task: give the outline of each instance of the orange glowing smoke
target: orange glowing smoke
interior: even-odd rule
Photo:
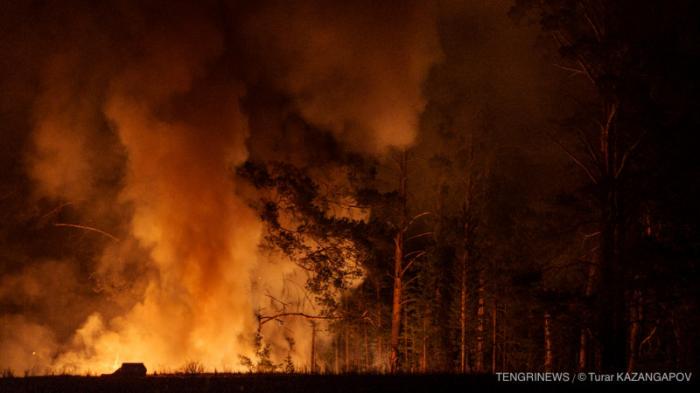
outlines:
[[[236,368],[239,354],[247,354],[250,346],[247,334],[255,329],[249,293],[248,269],[256,262],[256,249],[260,228],[253,212],[237,199],[230,178],[230,169],[246,159],[243,143],[247,130],[237,103],[241,90],[235,86],[209,88],[197,80],[197,74],[221,52],[221,37],[203,21],[194,19],[184,26],[170,26],[169,30],[149,34],[142,43],[146,55],[130,64],[112,80],[104,111],[108,120],[112,122],[127,153],[126,180],[120,199],[134,206],[130,232],[150,251],[157,272],[147,286],[144,299],[125,315],[108,322],[103,321],[99,313],[93,314],[77,332],[74,343],[77,349],[59,357],[57,367],[68,366],[79,371],[107,372],[123,361],[143,361],[155,370],[179,366],[191,360],[199,361],[208,369]],[[196,113],[179,112],[176,119],[161,119],[156,113],[177,95],[198,90],[209,96],[216,96],[218,105],[208,108],[198,108]],[[179,39],[177,47],[168,43],[177,37],[198,37],[188,40]]]
[[[90,279],[80,279],[75,260],[37,261],[36,266],[0,278],[7,288],[0,296],[23,297],[29,305],[60,296],[77,309],[69,314],[88,316],[76,324],[56,309],[43,315],[0,314],[0,366],[22,371],[111,372],[123,362],[144,362],[150,371],[173,371],[190,361],[200,362],[208,370],[240,370],[239,355],[250,356],[256,324],[254,311],[269,302],[267,294],[293,302],[301,300],[305,275],[291,262],[260,255],[258,248],[262,227],[256,215],[237,194],[232,170],[248,158],[247,138],[252,132],[239,102],[251,84],[263,80],[290,98],[289,112],[295,111],[311,125],[331,131],[340,141],[357,150],[374,154],[392,146],[406,146],[414,140],[418,116],[424,105],[420,92],[422,81],[439,54],[433,17],[427,6],[407,2],[399,7],[337,5],[311,1],[293,5],[280,3],[231,9],[230,21],[223,23],[218,7],[170,3],[162,7],[115,4],[77,7],[69,12],[50,6],[44,10],[50,33],[37,39],[34,62],[41,82],[33,102],[31,146],[25,159],[37,198],[68,204],[88,221],[105,223],[118,240],[108,239],[101,256],[90,262]],[[298,347],[293,359],[302,365],[309,360],[308,326],[302,321],[288,322]],[[96,295],[79,297],[76,283],[94,280],[113,290],[95,288]],[[284,350],[284,334],[266,326],[265,335]],[[45,282],[53,275],[69,293],[65,295]],[[126,273],[127,260],[142,266],[136,273]],[[303,303],[302,310],[314,312],[314,304]],[[387,20],[401,21],[393,27]]]

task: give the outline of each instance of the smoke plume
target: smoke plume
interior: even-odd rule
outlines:
[[[248,159],[250,147],[268,142],[260,134],[282,134],[282,120],[268,122],[265,130],[257,120],[266,107],[242,107],[241,101],[256,94],[252,89],[265,84],[285,105],[269,112],[270,118],[295,116],[310,127],[328,131],[347,148],[374,154],[391,147],[406,147],[415,139],[418,117],[425,104],[421,92],[422,81],[439,55],[433,12],[428,6],[410,2],[394,5],[273,2],[256,5],[138,2],[95,5],[43,6],[36,10],[18,6],[8,9],[7,19],[36,19],[39,30],[30,32],[24,23],[7,24],[18,46],[1,48],[12,58],[31,65],[22,77],[31,82],[19,85],[28,98],[16,112],[27,128],[16,132],[24,147],[23,167],[31,197],[22,202],[28,216],[17,215],[16,224],[46,234],[44,257],[35,257],[21,250],[2,256],[4,268],[0,271],[0,366],[17,372],[44,373],[53,371],[110,372],[123,361],[143,361],[150,370],[176,370],[189,361],[199,361],[207,370],[240,370],[239,357],[253,354],[252,338],[257,326],[254,313],[275,298],[296,304],[301,310],[313,312],[316,307],[303,296],[304,275],[292,262],[259,253],[261,223],[241,196],[233,175],[235,167]],[[305,366],[310,348],[307,322],[295,319],[281,329],[264,329],[277,357],[286,356],[285,337],[295,334],[294,362]],[[315,141],[305,141],[301,146],[312,151]]]
[[[418,117],[425,105],[421,90],[423,81],[429,69],[440,57],[434,8],[430,2],[418,2],[408,1],[390,5],[367,1],[340,3],[317,1],[294,2],[278,2],[256,9],[245,23],[243,37],[258,49],[252,57],[263,71],[255,76],[267,80],[291,97],[293,108],[312,125],[332,131],[336,137],[350,147],[360,151],[381,152],[388,147],[406,147],[413,142],[417,132]]]

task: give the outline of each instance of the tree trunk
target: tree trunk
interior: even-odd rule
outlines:
[[[468,252],[466,248],[462,254],[460,270],[460,348],[460,372],[465,373],[470,371],[469,368],[467,348],[467,325],[468,299],[467,274]]]
[[[336,374],[340,373],[339,357],[340,345],[340,337],[339,335],[335,338],[334,353],[334,369]]]
[[[425,374],[427,371],[427,360],[428,342],[427,337],[428,339],[428,329],[429,315],[427,311],[426,311],[423,318],[422,345],[421,351],[420,372]]]
[[[363,324],[363,329],[364,351],[364,355],[362,369],[363,372],[367,372],[369,370],[370,364],[370,351],[368,335],[367,329],[367,324]]]
[[[391,337],[390,372],[395,373],[398,369],[399,339],[401,319],[402,295],[402,279],[401,275],[403,255],[403,233],[398,233],[395,238],[394,274],[392,309],[391,328]]]
[[[596,278],[597,278],[597,263],[592,262],[588,265],[587,274],[587,278],[584,296],[586,302],[581,313],[581,326],[579,336],[578,371],[585,371],[588,367],[589,349],[590,345],[589,341],[590,321],[589,322],[590,314],[589,304],[588,300],[592,297]]]
[[[312,334],[311,335],[311,364],[310,369],[311,373],[315,373],[316,371],[316,323],[315,321],[311,321]]]
[[[638,347],[639,337],[641,329],[642,311],[642,295],[640,290],[634,290],[630,301],[629,310],[630,326],[628,340],[628,347],[627,372],[631,372],[635,371],[637,365]]]
[[[406,363],[404,369],[409,369],[412,373],[412,358],[408,355],[410,354],[409,347],[409,336],[410,332],[409,331],[408,310],[404,306],[403,311],[403,321],[404,337],[403,335],[404,341],[404,358]]]
[[[505,322],[506,321],[507,311],[506,303],[504,301],[503,308],[503,315],[501,324],[502,326],[502,348],[501,352],[502,356],[502,360],[501,371],[506,373],[507,369],[506,365],[507,363],[507,351],[508,347],[507,334],[507,329],[506,331],[507,326]]]
[[[497,302],[494,297],[492,312],[492,335],[491,340],[492,338],[491,368],[491,372],[495,374],[496,370],[497,348]]]
[[[344,330],[345,335],[344,356],[344,371],[349,373],[350,369],[350,340],[349,329],[347,326]]]
[[[620,199],[618,190],[619,152],[615,122],[617,104],[608,104],[605,108],[606,123],[602,125],[600,135],[603,176],[600,181],[599,188],[601,192],[600,204],[601,212],[600,258],[601,290],[598,319],[601,324],[600,332],[602,369],[607,372],[625,370],[626,334],[626,327],[624,323],[626,313],[624,301],[625,288],[622,273],[621,243],[623,222],[620,205]]]
[[[585,327],[581,327],[579,335],[579,345],[578,362],[577,367],[578,365],[578,371],[585,371],[587,368],[587,356],[588,352],[587,347],[588,347],[587,332]]]
[[[381,288],[378,280],[376,288],[376,292],[377,308],[376,312],[377,314],[377,329],[376,327],[377,335],[377,341],[376,358],[375,362],[380,368],[380,369],[384,367],[384,350],[382,318],[382,314],[381,309],[382,305],[381,292]]]
[[[469,169],[466,173],[465,181],[466,187],[465,192],[465,196],[462,207],[462,252],[460,260],[459,272],[460,280],[460,315],[459,319],[460,329],[460,373],[466,373],[471,372],[471,368],[469,360],[468,328],[469,298],[469,284],[468,269],[470,261],[471,234],[472,226],[471,228],[472,203],[474,196],[474,184],[471,170],[474,159],[474,147],[473,134],[469,132],[469,151],[468,155]],[[481,311],[483,314],[483,278],[480,273],[480,280],[479,295]],[[483,347],[481,353],[481,364],[476,368],[480,373],[483,366]]]
[[[553,355],[552,346],[551,319],[551,315],[549,312],[545,312],[544,315],[544,372],[551,372],[553,367]]]
[[[688,352],[688,348],[683,345],[683,338],[681,328],[677,321],[676,314],[674,311],[671,311],[670,316],[670,322],[672,329],[673,334],[676,348],[675,359],[675,365],[678,369],[682,365],[687,364],[688,360],[685,354]]]
[[[398,371],[399,361],[399,337],[401,325],[402,297],[403,285],[402,281],[403,275],[404,239],[406,220],[406,210],[407,156],[405,150],[401,156],[399,165],[400,169],[399,180],[399,196],[401,200],[402,208],[402,215],[397,232],[394,238],[394,260],[393,289],[391,328],[391,338],[390,372],[394,373]]]
[[[617,214],[617,205],[615,193],[611,192],[609,196],[611,200],[607,210],[608,222],[604,223],[605,228],[602,232],[601,263],[601,277],[602,287],[600,299],[599,320],[602,324],[601,333],[602,367],[603,371],[611,372],[625,369],[626,335],[625,317],[627,313],[625,309],[624,294],[625,290],[622,278],[622,272],[619,241],[621,237]]]
[[[484,335],[485,315],[484,294],[485,290],[484,285],[483,272],[479,272],[479,281],[477,306],[477,329],[475,363],[475,371],[479,373],[484,373]]]

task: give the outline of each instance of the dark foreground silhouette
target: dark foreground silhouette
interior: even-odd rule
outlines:
[[[242,393],[257,392],[275,393],[290,392],[301,392],[305,393],[322,392],[433,392],[449,391],[460,392],[471,391],[476,386],[497,384],[496,378],[489,375],[375,375],[357,374],[335,375],[283,374],[199,374],[195,375],[160,375],[141,377],[104,376],[100,377],[58,376],[15,378],[0,379],[0,393],[21,392],[161,392],[238,392]]]
[[[111,374],[103,374],[103,376],[128,377],[145,377],[147,373],[147,369],[143,363],[123,363],[121,367]]]
[[[354,393],[369,392],[487,392],[504,390],[513,391],[527,391],[534,387],[538,391],[593,391],[599,383],[561,383],[517,383],[498,382],[494,375],[423,374],[399,375],[347,374],[340,375],[316,374],[245,374],[199,374],[151,375],[143,377],[110,375],[100,377],[60,376],[0,378],[0,393],[29,392],[35,393],[46,392],[79,392],[83,393],[100,392],[127,392],[131,393],[154,392],[182,393],[187,392],[225,392],[244,393],[257,392],[272,393],[295,392],[305,393],[326,392],[339,393],[350,392]],[[673,384],[674,391],[696,391],[697,385],[693,380],[690,384]],[[664,384],[651,384],[654,391],[664,389]],[[626,384],[614,384],[619,387],[637,389],[639,385],[621,386]]]

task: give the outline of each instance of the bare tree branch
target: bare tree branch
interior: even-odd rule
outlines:
[[[640,143],[646,134],[646,132],[644,132],[632,146],[631,145],[629,149],[627,149],[623,155],[622,159],[618,168],[615,173],[615,178],[619,178],[625,166],[626,162],[631,155]]]
[[[63,208],[72,204],[72,202],[66,202],[64,203],[59,205],[47,213],[41,216],[41,219],[44,219],[61,211]]]
[[[584,16],[589,25],[594,33],[595,36],[598,42],[601,42],[602,38],[602,35],[599,28],[598,27],[594,22],[591,17],[590,17],[588,12],[584,12]]]
[[[571,67],[565,66],[555,63],[553,63],[554,66],[563,70],[568,71],[572,73],[572,75],[585,74],[585,73],[583,70]]]
[[[406,241],[409,241],[417,239],[422,237],[429,236],[433,235],[434,232],[433,231],[430,231],[426,232],[412,236],[406,239]]]
[[[92,227],[82,225],[66,223],[54,223],[53,225],[56,227],[65,227],[76,228],[95,232],[103,235],[110,238],[115,241],[119,241],[119,239],[113,235],[109,233],[99,229]]]
[[[552,139],[579,167],[582,168],[589,178],[594,184],[599,184],[597,179],[589,168],[581,161],[571,152],[556,138],[551,134],[547,133]]]
[[[424,216],[432,214],[433,213],[429,211],[425,211],[423,212],[418,214],[412,217],[408,223],[406,224],[402,230],[404,232],[410,228],[414,221]]]
[[[655,325],[651,332],[641,341],[638,347],[638,351],[642,351],[642,347],[650,341],[653,337],[657,331],[657,329],[658,325]]]
[[[320,315],[314,315],[308,314],[301,312],[283,312],[278,314],[270,315],[258,315],[258,321],[261,326],[268,322],[272,320],[276,320],[280,321],[279,317],[280,318],[287,317],[301,317],[314,320],[316,319],[325,320],[333,320],[342,319],[342,317],[329,315],[330,316]]]
[[[598,165],[600,165],[600,160],[598,156],[595,151],[594,147],[585,133],[582,129],[578,127],[573,127],[579,136],[585,147],[592,161]]]
[[[401,276],[403,276],[418,258],[426,254],[426,252],[424,251],[422,251],[418,253],[413,257],[411,259],[407,265],[403,268],[401,272]]]

